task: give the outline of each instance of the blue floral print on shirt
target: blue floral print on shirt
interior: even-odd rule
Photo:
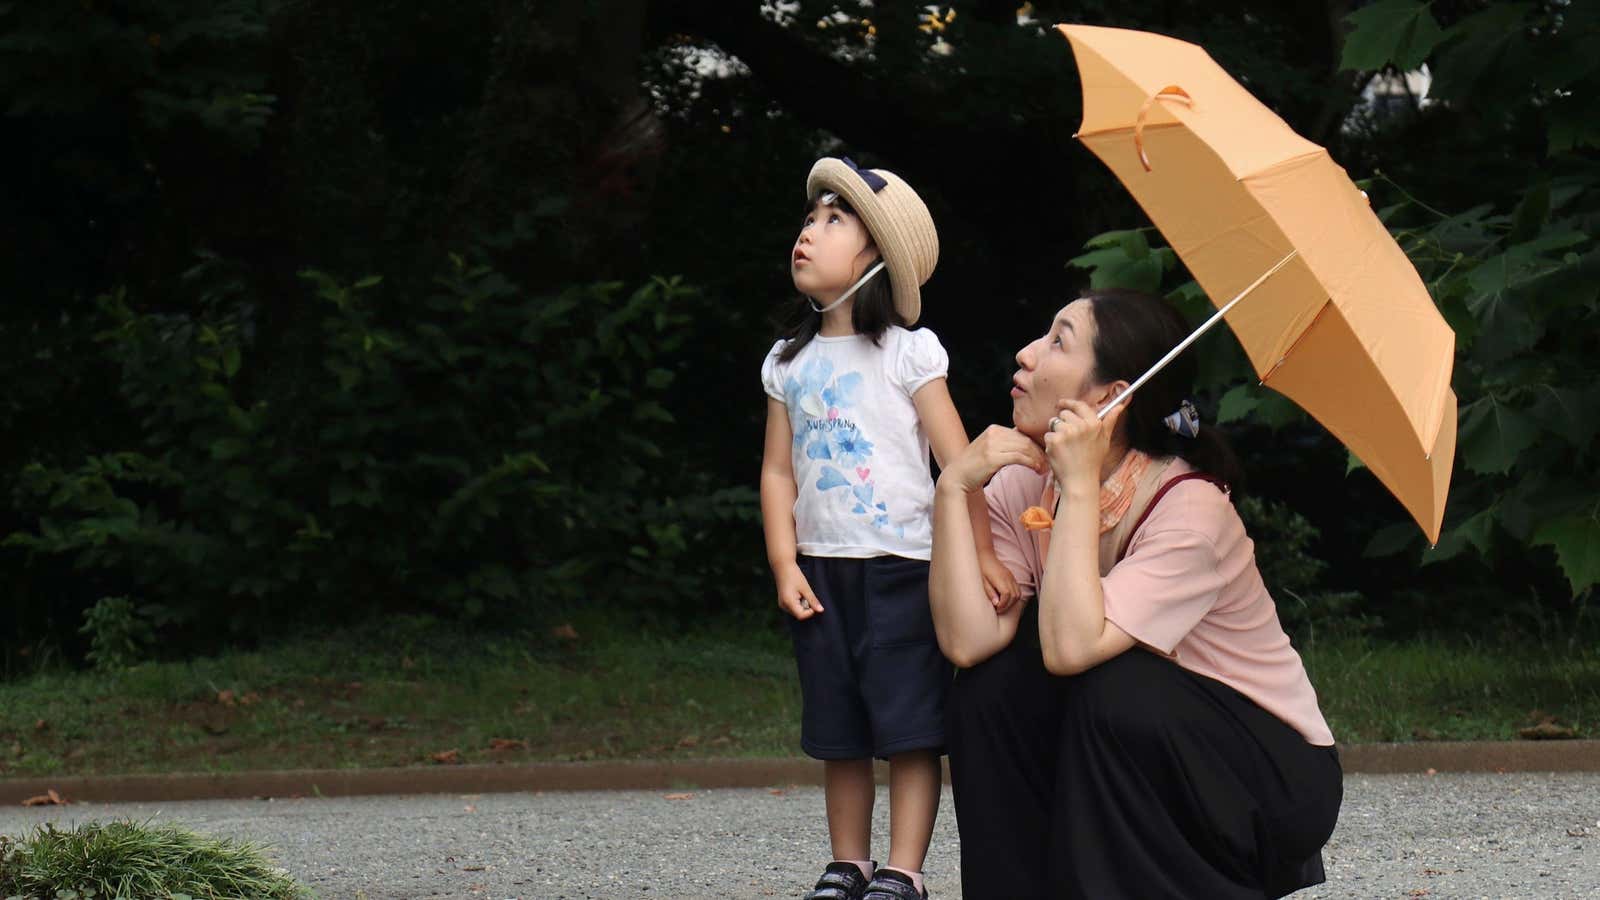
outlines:
[[[875,484],[871,479],[870,465],[874,443],[863,434],[859,424],[845,415],[860,402],[864,379],[859,372],[847,372],[830,381],[834,368],[832,361],[821,356],[809,360],[785,379],[785,388],[796,447],[804,446],[806,459],[829,460],[837,465],[823,465],[813,487],[819,492],[832,493],[852,514],[866,517],[872,526],[881,530],[890,529],[887,502],[874,499]],[[901,526],[894,529],[902,538],[905,529]]]

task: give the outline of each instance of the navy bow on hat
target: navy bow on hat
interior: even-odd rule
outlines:
[[[875,194],[888,185],[884,178],[873,171],[859,168],[850,158],[846,157],[841,161],[859,176]]]

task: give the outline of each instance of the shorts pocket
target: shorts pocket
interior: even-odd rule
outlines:
[[[864,578],[864,586],[871,647],[878,648],[906,645],[927,645],[936,641],[928,598],[928,562],[892,556],[869,559]]]

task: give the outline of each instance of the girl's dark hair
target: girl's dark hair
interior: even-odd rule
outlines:
[[[908,326],[904,319],[895,308],[887,266],[853,294],[852,321],[854,332],[868,336],[878,346],[885,331],[892,325]],[[813,309],[808,298],[802,295],[797,299],[780,334],[787,342],[779,354],[778,362],[789,362],[818,334],[823,317]],[[842,196],[837,196],[829,205],[859,219],[858,214]],[[803,215],[809,215],[823,195],[819,194],[806,205]]]
[[[1191,329],[1178,309],[1156,296],[1136,290],[1104,289],[1084,291],[1080,296],[1090,301],[1095,327],[1093,350],[1096,362],[1095,381],[1101,384],[1121,380],[1131,383],[1188,335]],[[1218,429],[1202,423],[1197,437],[1187,439],[1168,428],[1164,421],[1190,395],[1198,370],[1192,348],[1177,357],[1129,398],[1122,419],[1130,446],[1153,456],[1181,456],[1198,470],[1214,476],[1236,489],[1242,484],[1243,473],[1236,457]]]

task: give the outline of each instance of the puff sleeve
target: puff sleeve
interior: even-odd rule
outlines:
[[[908,395],[914,395],[922,387],[934,379],[947,377],[948,356],[937,336],[931,329],[922,328],[917,330],[906,332],[900,344],[895,373],[898,382]]]
[[[775,342],[763,361],[761,369],[761,379],[765,393],[770,397],[783,403],[787,403],[784,389],[783,376],[781,372],[778,356],[786,343],[785,339]]]

